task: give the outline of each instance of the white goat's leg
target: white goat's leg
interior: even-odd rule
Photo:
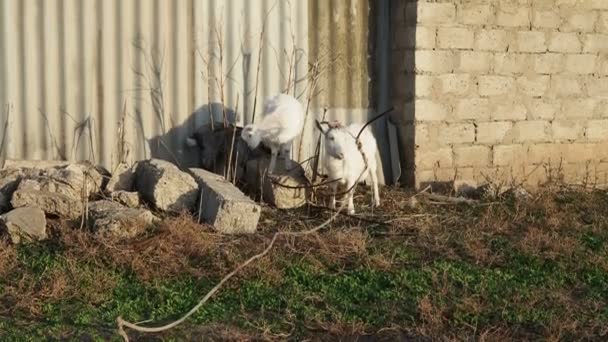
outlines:
[[[278,148],[276,146],[272,146],[271,149],[271,157],[270,164],[268,170],[268,174],[272,174],[274,172],[276,165],[276,161],[278,152]]]
[[[354,186],[355,182],[353,181],[347,181],[346,184],[346,190],[350,189],[347,194],[348,200],[348,213],[352,215],[353,214],[355,214],[354,203]]]
[[[281,146],[281,153],[283,154],[285,169],[288,170],[292,168],[291,157],[291,143],[286,143]]]
[[[376,170],[370,170],[373,192],[373,200],[372,205],[377,208],[380,204],[380,199],[378,185],[378,180],[376,172]]]
[[[330,203],[329,207],[332,209],[335,209],[336,207],[336,191],[337,193],[338,184],[337,182],[333,182],[330,184],[331,192]]]

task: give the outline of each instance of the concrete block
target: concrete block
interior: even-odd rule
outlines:
[[[424,49],[431,49],[435,48],[436,32],[435,28],[420,26],[416,27],[409,26],[405,27],[398,27],[394,35],[393,44],[394,49],[402,49],[406,48],[409,49],[413,48]]]
[[[566,72],[577,74],[590,74],[595,71],[596,65],[598,58],[596,55],[590,54],[575,54],[571,55],[566,55],[566,61],[565,68]]]
[[[533,14],[532,22],[533,24],[533,28],[540,29],[554,29],[558,28],[561,24],[561,18],[559,14],[554,10],[535,10]]]
[[[453,164],[452,149],[448,147],[433,149],[417,149],[415,153],[415,164],[417,168],[424,169],[429,169],[451,167]]]
[[[415,135],[414,133],[415,144],[418,145],[429,143],[431,140],[431,127],[432,125],[424,123],[416,123],[414,129]],[[434,138],[437,135],[433,135]]]
[[[475,138],[475,128],[473,124],[469,123],[456,123],[454,124],[441,124],[439,131],[439,140],[441,144],[451,144],[466,143],[470,143],[474,142]]]
[[[466,51],[462,51],[458,53],[458,61],[455,68],[457,72],[474,73],[485,73],[489,72],[490,68],[490,62],[492,59],[492,55],[488,52]]]
[[[605,33],[608,32],[608,11],[604,11],[600,13],[597,26],[597,31],[598,33],[603,32]]]
[[[391,22],[398,26],[402,26],[406,24],[405,20],[406,12],[406,8],[407,2],[403,2],[399,2],[393,3],[390,9],[391,18]]]
[[[454,67],[454,56],[453,52],[449,51],[427,50],[417,50],[415,53],[415,57],[416,63],[415,68],[417,72],[444,73],[449,73],[453,71]]]
[[[552,122],[551,130],[552,132],[554,141],[572,141],[577,140],[582,137],[583,127],[579,121],[573,120],[558,120]]]
[[[438,3],[418,2],[407,4],[406,13],[412,13],[417,10],[417,22],[424,24],[441,24],[454,23],[456,16],[456,9],[453,3]],[[411,17],[406,19],[411,21]]]
[[[511,120],[509,121],[525,120],[527,116],[527,108],[523,104],[519,103],[508,102],[506,103],[497,104],[491,114],[492,120]]]
[[[593,11],[583,11],[569,14],[566,19],[565,23],[562,25],[561,30],[563,32],[592,32],[596,24],[598,17],[597,12]]]
[[[541,142],[550,141],[551,137],[550,130],[550,125],[548,121],[540,120],[536,120],[532,121],[519,121],[513,124],[513,133],[515,137],[515,142]]]
[[[505,52],[509,44],[507,33],[507,31],[503,30],[481,30],[476,33],[475,39],[475,50],[480,51],[488,51]]]
[[[590,6],[591,9],[604,10],[608,10],[608,2],[607,2],[604,0],[588,0],[588,2]]]
[[[587,85],[588,95],[593,97],[604,98],[608,98],[608,77],[604,77],[602,78],[589,80],[588,84]]]
[[[415,97],[431,97],[436,87],[435,86],[436,77],[431,75],[415,75]]]
[[[480,96],[495,96],[504,95],[512,91],[515,83],[512,77],[498,76],[480,76],[478,84],[479,90],[478,89]]]
[[[608,99],[604,100],[598,101],[596,106],[595,107],[595,115],[598,117],[604,118],[608,118]]]
[[[553,74],[561,72],[563,69],[564,57],[562,54],[552,53],[547,53],[545,54],[541,54],[534,56],[534,72],[541,74]]]
[[[513,125],[512,122],[506,121],[500,121],[496,122],[482,122],[477,124],[477,135],[476,139],[477,143],[488,144],[495,144],[502,143],[509,132],[512,128]]]
[[[608,33],[603,33],[601,34],[587,34],[584,39],[583,52],[588,53],[608,53]]]
[[[566,144],[564,150],[564,160],[568,163],[583,163],[594,160],[595,156],[595,144],[574,143],[576,144]],[[581,168],[581,164],[577,167]]]
[[[526,95],[535,97],[539,97],[545,94],[547,90],[549,85],[550,77],[545,75],[533,75],[529,76],[522,76],[517,78],[517,84],[518,90],[522,93]]]
[[[598,68],[598,72],[599,76],[608,76],[608,54],[606,55],[602,55],[599,57]]]
[[[551,143],[547,144],[539,144],[533,145],[529,147],[528,152],[527,159],[529,163],[534,165],[548,163],[552,165],[558,165],[564,156],[566,152],[566,148],[565,148],[568,144],[563,145],[555,143]]]
[[[582,45],[576,33],[571,33],[553,32],[549,41],[548,51],[552,52],[563,53],[580,53],[582,49]]]
[[[444,104],[430,100],[418,99],[415,103],[416,120],[421,121],[441,121],[446,119],[448,111],[448,108]]]
[[[473,119],[478,121],[483,120],[488,120],[490,116],[489,100],[484,98],[468,98],[459,100],[456,106],[455,117],[460,120],[464,120]]]
[[[494,57],[494,73],[501,75],[505,75],[522,74],[526,69],[530,63],[531,58],[528,54],[505,53],[497,53]]]
[[[543,119],[550,120],[554,118],[559,111],[560,107],[560,104],[554,101],[550,101],[543,99],[532,99],[529,104],[528,109],[531,118],[535,120],[539,119]]]
[[[586,118],[590,118],[594,115],[595,108],[598,103],[598,101],[594,99],[586,98],[577,98],[573,99],[563,99],[562,104],[561,112],[559,116],[563,118],[574,119]]]
[[[498,10],[497,15],[496,22],[498,26],[511,27],[529,27],[531,23],[531,8],[526,6],[520,6],[516,4],[509,4],[502,1]]]
[[[484,146],[464,146],[460,147],[454,147],[455,163],[455,167],[475,167],[486,166],[490,165],[491,161],[491,148]]]
[[[585,132],[586,138],[590,141],[606,141],[608,138],[608,119],[603,119],[599,120],[591,120],[587,122],[587,126]]]
[[[237,188],[222,177],[218,175],[203,169],[197,169],[191,168],[189,171],[200,187],[201,195],[201,201],[199,205],[201,211],[200,214],[203,220],[211,225],[218,231],[225,234],[255,233],[261,212],[260,206],[246,196]]]
[[[531,53],[538,53],[545,52],[547,49],[545,33],[540,31],[521,31],[517,33],[517,47],[516,51],[520,52]]]
[[[436,47],[436,29],[434,28],[426,27],[422,26],[418,26],[415,30],[415,46],[412,46],[418,49],[432,49]]]
[[[464,95],[468,93],[470,88],[470,74],[443,74],[438,77],[440,81],[442,94]]]
[[[556,94],[563,97],[574,96],[582,94],[582,88],[581,84],[578,79],[571,77],[567,76],[563,76],[551,75],[551,87]]]
[[[474,35],[473,31],[466,28],[451,28],[439,28],[437,31],[437,47],[445,49],[472,49],[474,42]]]
[[[489,4],[474,4],[464,3],[457,6],[457,16],[458,22],[468,25],[487,25],[492,24],[495,17],[493,5]]]
[[[496,166],[517,166],[526,163],[526,150],[523,145],[498,145],[493,147],[493,164]]]

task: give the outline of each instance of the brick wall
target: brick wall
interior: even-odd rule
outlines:
[[[468,183],[479,184],[488,179],[495,181],[523,181],[533,185],[545,179],[550,172],[561,174],[566,182],[577,183],[587,181],[608,185],[608,0],[467,0],[397,1],[391,7],[393,40],[393,101],[398,109],[395,121],[403,127],[402,132],[413,132],[414,136],[406,137],[413,144],[412,171],[417,185],[428,182],[459,180]]]

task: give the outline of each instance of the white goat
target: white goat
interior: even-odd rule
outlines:
[[[355,183],[362,181],[370,177],[373,189],[373,194],[372,205],[377,207],[380,203],[377,175],[376,173],[377,167],[376,159],[377,153],[377,141],[367,126],[360,135],[361,149],[365,157],[367,163],[365,163],[362,155],[357,146],[356,138],[363,126],[360,124],[352,124],[346,127],[337,122],[329,123],[326,122],[322,123],[316,121],[318,129],[323,133],[325,140],[325,163],[329,176],[329,181],[339,180],[331,183],[332,194],[331,198],[330,207],[335,210],[336,196],[336,192],[338,183],[346,187],[348,199],[348,211],[350,215],[355,213],[353,200]]]
[[[268,171],[269,174],[273,173],[276,165],[276,159],[280,149],[284,159],[286,168],[290,168],[290,157],[292,141],[300,134],[304,123],[304,109],[300,102],[295,98],[286,94],[279,94],[266,99],[264,107],[264,116],[260,122],[248,125],[244,127],[241,135],[251,149],[255,149],[261,142],[271,150],[271,159]]]

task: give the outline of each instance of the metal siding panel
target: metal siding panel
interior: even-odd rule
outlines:
[[[306,159],[315,147],[314,118],[320,117],[323,105],[331,106],[329,116],[349,122],[366,120],[371,114],[368,108],[367,31],[368,0],[351,0],[344,2],[317,0],[301,1],[251,0],[181,0],[172,2],[160,0],[0,0],[2,62],[0,104],[12,103],[14,107],[11,130],[18,133],[11,136],[8,152],[9,158],[60,158],[62,149],[67,159],[94,159],[110,169],[119,162],[121,119],[126,107],[126,146],[129,151],[128,162],[156,155],[171,160],[175,157],[190,165],[196,163],[196,155],[183,146],[184,139],[192,130],[208,121],[209,104],[218,124],[222,120],[220,83],[220,71],[229,74],[225,79],[224,99],[227,110],[238,108],[238,123],[250,123],[255,110],[257,120],[262,114],[263,100],[271,94],[289,89],[306,106],[306,94],[308,65],[319,53],[318,42],[323,41],[341,49],[346,63],[336,65],[323,82],[325,93],[311,104],[303,137],[294,143],[294,158]],[[217,28],[219,28],[224,60],[220,63]],[[257,66],[261,56],[261,67],[255,107]],[[298,51],[296,66],[292,60],[294,45]],[[162,100],[155,104],[152,97],[162,94]],[[265,33],[260,50],[260,32],[264,27]],[[46,119],[39,113],[38,107],[45,113]],[[345,68],[350,62],[354,69]]]

